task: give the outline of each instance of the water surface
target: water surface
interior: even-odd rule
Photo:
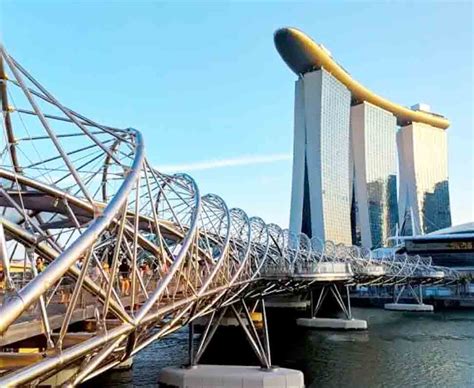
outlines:
[[[315,331],[297,328],[286,323],[281,316],[271,316],[271,339],[273,364],[301,370],[305,373],[305,382],[308,387],[474,387],[474,311],[449,311],[419,314],[414,313],[392,312],[376,309],[354,308],[354,317],[368,320],[369,330],[365,332]],[[136,356],[133,370],[109,373],[96,379],[86,386],[121,387],[154,387],[160,370],[163,366],[185,364],[187,355],[187,332],[185,329],[151,345]],[[203,362],[253,364],[255,360],[240,332],[230,334],[225,332],[217,336]]]

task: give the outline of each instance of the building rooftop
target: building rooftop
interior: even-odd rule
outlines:
[[[340,65],[333,59],[329,51],[323,46],[318,44],[305,34],[297,29],[293,28],[283,28],[276,31],[274,35],[274,39],[277,50],[290,69],[299,75],[322,68],[328,71],[351,91],[353,100],[358,102],[367,101],[388,111],[396,116],[399,125],[406,125],[412,122],[418,122],[427,124],[435,127],[444,129],[448,128],[450,124],[448,120],[441,115],[419,109],[417,110],[411,109],[390,101],[374,93],[352,78],[350,74]]]
[[[435,231],[428,234],[428,236],[444,235],[465,234],[473,234],[474,236],[474,222],[468,222],[470,223],[466,223],[453,226]]]

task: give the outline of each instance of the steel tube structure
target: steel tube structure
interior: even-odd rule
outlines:
[[[461,279],[457,272],[432,266],[430,260],[404,255],[391,255],[375,260],[370,253],[355,247],[336,245],[329,241],[312,241],[305,234],[294,235],[274,224],[266,224],[260,217],[249,217],[242,209],[230,208],[215,194],[201,194],[193,178],[185,174],[166,175],[154,169],[146,157],[145,142],[140,131],[102,125],[64,106],[10,56],[2,45],[0,52],[0,85],[2,137],[0,147],[0,262],[8,286],[0,290],[0,362],[14,351],[20,358],[22,343],[34,344],[38,357],[23,358],[22,367],[9,367],[0,371],[0,387],[44,383],[64,369],[72,371],[62,383],[66,386],[74,386],[108,370],[155,341],[208,314],[221,320],[226,311],[233,311],[243,323],[235,305],[241,303],[249,320],[248,307],[261,301],[264,310],[266,296],[281,293],[306,292],[315,287],[364,284],[383,285],[406,285],[452,283]],[[268,332],[261,342],[253,328],[249,332],[252,344],[266,367],[271,367]],[[194,359],[198,361],[210,340],[205,336]],[[211,337],[217,325],[209,325],[205,332]]]

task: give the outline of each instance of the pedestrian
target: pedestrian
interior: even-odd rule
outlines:
[[[104,273],[103,276],[101,283],[101,288],[106,288],[108,284],[108,282],[110,271],[110,267],[108,262],[106,258],[102,263],[101,265]]]
[[[91,268],[89,276],[94,282],[98,281],[101,275],[100,268],[99,270],[99,265],[95,265]]]
[[[0,290],[4,290],[6,287],[6,278],[5,273],[2,266],[0,266]]]
[[[43,259],[40,257],[38,257],[36,261],[36,268],[38,273],[39,273],[43,272],[46,267],[46,266]]]
[[[84,263],[84,257],[81,257],[76,263],[77,268],[80,270],[82,270]]]
[[[119,267],[119,271],[121,284],[121,291],[122,295],[127,296],[129,295],[130,285],[130,267],[126,259],[124,258],[121,263]]]

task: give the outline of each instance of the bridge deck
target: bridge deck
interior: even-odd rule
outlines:
[[[19,322],[12,325],[9,328],[0,338],[0,347],[4,347],[7,345],[34,337],[43,334],[43,327],[42,320],[38,317],[33,317],[28,321],[26,316],[22,322]],[[63,305],[53,305],[48,308],[48,316],[50,325],[52,330],[59,329],[64,319],[64,313],[67,308]],[[85,320],[93,317],[96,303],[92,303],[82,307],[77,307],[73,313],[71,319],[71,324]]]
[[[0,337],[0,348],[9,348],[8,345],[33,338],[43,334],[44,332],[39,306],[34,305],[11,325]],[[97,298],[88,293],[80,296],[77,304],[71,317],[70,324],[86,321],[95,317],[95,311],[98,306],[101,311],[102,303],[98,303]],[[47,305],[47,315],[52,332],[61,328],[67,308],[67,304],[61,303],[59,297],[55,295],[52,301]],[[131,306],[131,296],[121,296],[120,301],[124,308],[127,309]],[[141,292],[137,297],[135,305],[140,305],[146,299]],[[168,298],[163,297],[160,304],[165,304],[169,302]],[[184,297],[179,290],[174,296],[179,298]],[[3,301],[0,294],[0,302]],[[151,287],[148,291],[152,291]]]

